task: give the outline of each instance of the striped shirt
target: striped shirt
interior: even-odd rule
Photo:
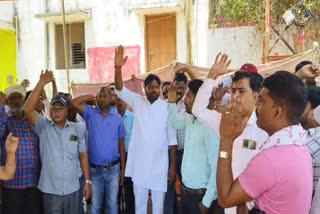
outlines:
[[[307,141],[307,145],[311,153],[312,158],[313,170],[313,193],[315,193],[316,188],[319,181],[320,175],[320,127],[316,127],[318,128],[313,128],[308,130]]]
[[[184,148],[185,134],[185,130],[184,128],[182,129],[178,129],[176,130],[177,136],[177,140],[178,144],[177,149],[179,150],[183,150]],[[184,98],[183,98],[176,104],[178,113],[181,118],[186,118],[187,116],[187,115],[184,102]]]
[[[6,153],[5,144],[7,135],[11,132],[14,136],[19,137],[20,143],[16,152],[16,171],[15,178],[12,180],[4,182],[4,186],[7,188],[18,189],[23,189],[31,187],[36,187],[38,183],[40,172],[40,166],[39,143],[39,139],[37,135],[33,130],[31,125],[26,118],[22,119],[16,118],[16,117],[5,112],[5,108],[2,106],[0,106],[0,131],[1,153],[1,164],[5,166],[6,158]]]

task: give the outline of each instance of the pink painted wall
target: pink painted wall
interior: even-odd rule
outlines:
[[[88,67],[89,73],[90,83],[113,82],[114,80],[114,53],[115,47],[96,47],[94,48],[90,48],[86,51],[88,51]],[[123,80],[130,79],[133,74],[137,75],[141,75],[140,64],[140,55],[141,49],[139,45],[135,46],[124,46],[125,52],[125,56],[128,56],[128,59],[122,70],[123,74]]]

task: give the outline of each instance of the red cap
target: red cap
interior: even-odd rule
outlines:
[[[243,72],[254,73],[258,73],[258,70],[256,66],[252,64],[248,63],[247,63],[243,65],[242,66],[238,72]]]

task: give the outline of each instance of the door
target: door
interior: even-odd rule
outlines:
[[[154,70],[167,65],[176,59],[176,14],[163,14],[165,15],[146,16],[146,47],[147,73]]]

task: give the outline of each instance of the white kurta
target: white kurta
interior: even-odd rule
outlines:
[[[233,178],[236,179],[246,168],[248,164],[255,155],[259,152],[258,148],[268,139],[268,134],[257,126],[256,121],[257,119],[255,111],[254,111],[249,119],[245,128],[242,134],[237,138],[235,140],[233,144],[232,157],[232,168]],[[215,111],[212,111],[206,108],[208,104],[211,93],[213,88],[217,86],[217,82],[213,80],[209,79],[205,79],[203,84],[200,88],[197,94],[192,110],[194,115],[201,121],[205,123],[212,129],[216,132],[220,134],[219,130],[221,119],[221,114]],[[251,150],[247,148],[243,148],[243,140],[251,140],[256,142],[256,150]],[[226,214],[236,214],[236,207],[224,209]],[[253,202],[247,202],[247,207],[252,208],[254,204]]]
[[[177,145],[176,132],[169,123],[168,116],[168,105],[164,100],[159,99],[152,104],[144,97],[136,93],[130,91],[124,87],[122,91],[117,91],[117,95],[129,105],[133,108],[134,116],[134,121],[128,154],[125,176],[132,177],[133,182],[148,189],[165,192],[167,191],[168,171],[168,152],[169,146]]]

